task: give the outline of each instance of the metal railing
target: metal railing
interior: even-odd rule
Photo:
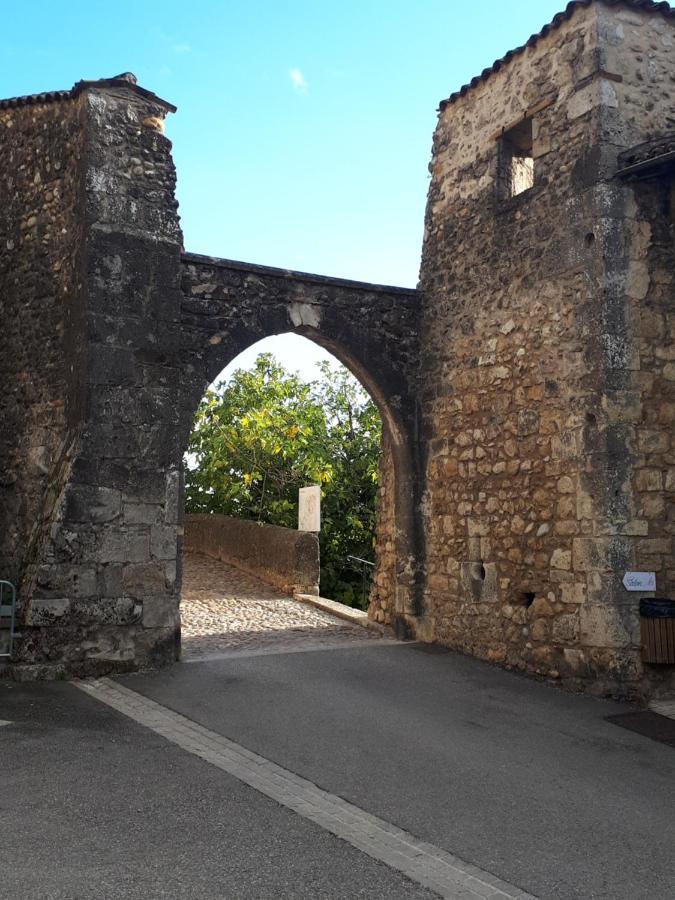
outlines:
[[[370,580],[368,576],[368,569],[374,569],[374,563],[356,556],[348,555],[347,559],[360,565],[354,568],[360,569],[362,578],[362,608],[366,609],[367,588],[367,584]]]
[[[11,657],[15,633],[16,591],[15,587],[11,582],[0,580],[0,657]]]

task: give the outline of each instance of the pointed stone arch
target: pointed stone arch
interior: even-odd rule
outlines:
[[[381,467],[385,487],[380,496],[380,521],[388,518],[390,526],[378,528],[381,546],[376,548],[379,580],[387,585],[386,616],[403,631],[410,630],[408,618],[419,614],[419,599],[416,592],[418,549],[414,523],[417,499],[414,454],[415,411],[410,376],[416,352],[414,319],[418,308],[416,291],[306,274],[185,253],[182,258],[182,357],[185,367],[180,389],[184,397],[181,431],[182,445],[186,446],[194,414],[207,386],[241,352],[263,338],[282,333],[294,333],[310,339],[330,352],[357,378],[374,400],[383,422],[383,454]],[[389,546],[388,564],[381,551],[385,543]]]

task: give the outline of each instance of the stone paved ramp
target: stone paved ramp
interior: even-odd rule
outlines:
[[[232,566],[201,554],[185,553],[183,560],[183,586],[181,600],[182,638],[182,654],[184,659],[193,660],[231,652],[268,652],[335,646],[383,639],[379,633],[347,623],[336,617],[295,600],[256,578]]]

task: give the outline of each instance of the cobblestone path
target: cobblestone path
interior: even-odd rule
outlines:
[[[315,648],[382,639],[379,633],[347,622],[306,604],[294,600],[254,577],[232,566],[201,554],[185,553],[183,559],[183,585],[181,599],[183,659],[195,659],[232,651],[246,652],[300,649],[304,646]]]

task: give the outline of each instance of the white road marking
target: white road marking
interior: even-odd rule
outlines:
[[[197,756],[349,843],[361,851],[403,873],[412,880],[449,900],[535,900],[533,896],[485,871],[435,846],[420,840],[411,834],[320,788],[313,783],[175,712],[111,680],[104,678],[99,680],[74,682],[77,687],[192,754]]]
[[[7,726],[12,724],[12,722],[8,720],[0,720],[0,727]]]

